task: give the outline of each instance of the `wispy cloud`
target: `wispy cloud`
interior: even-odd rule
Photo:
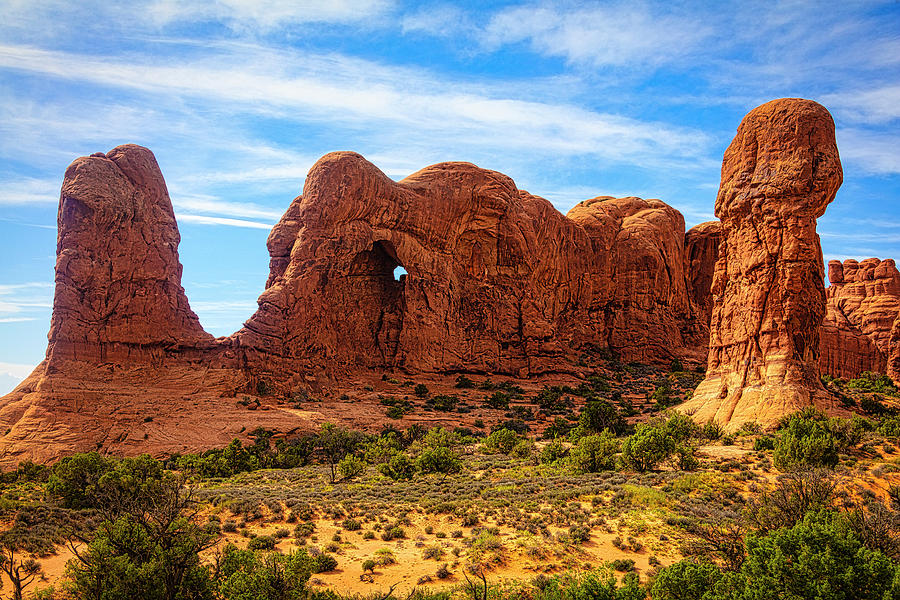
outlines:
[[[154,0],[147,8],[148,15],[159,27],[173,24],[182,25],[186,22],[213,22],[224,23],[235,30],[256,27],[266,30],[292,25],[308,23],[363,23],[386,14],[395,4],[388,0],[219,0],[212,2],[201,0]]]
[[[0,67],[146,93],[210,100],[234,110],[263,114],[278,114],[280,118],[329,119],[351,128],[355,122],[399,126],[424,136],[442,135],[445,141],[498,148],[539,149],[544,153],[569,155],[592,154],[619,161],[638,160],[649,165],[667,160],[688,166],[705,153],[710,141],[706,135],[695,130],[589,110],[579,106],[497,96],[502,89],[460,89],[422,73],[413,78],[395,79],[399,69],[337,56],[314,57],[274,52],[257,47],[227,46],[227,52],[197,61],[180,61],[176,64],[100,58],[22,46],[0,45]],[[239,64],[253,64],[253,69],[234,66]]]
[[[19,379],[23,379],[29,375],[37,365],[12,363],[6,362],[0,362],[0,374],[10,376]]]
[[[652,5],[644,3],[622,3],[575,7],[549,3],[514,6],[500,11],[491,18],[482,34],[482,42],[489,48],[526,41],[538,52],[552,56],[560,56],[571,62],[594,66],[633,67],[643,65],[655,65],[671,62],[690,52],[712,33],[706,23],[662,10],[663,4]]]
[[[27,282],[16,284],[0,284],[0,323],[11,323],[35,320],[38,313],[43,317],[47,310],[52,308],[53,283],[45,282]]]
[[[60,190],[60,181],[31,178],[7,180],[0,181],[0,205],[20,205],[53,204],[58,203]]]
[[[202,215],[176,213],[176,218],[179,223],[187,223],[205,225],[224,226],[270,230],[274,224],[239,219]]]

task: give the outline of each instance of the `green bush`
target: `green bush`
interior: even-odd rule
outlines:
[[[311,572],[317,574],[332,571],[337,567],[338,562],[331,554],[324,553],[312,558],[311,565]]]
[[[592,473],[615,468],[616,455],[619,451],[619,442],[608,429],[597,435],[590,435],[581,438],[570,452],[569,459],[575,468],[584,473]]]
[[[351,454],[343,458],[338,464],[338,472],[344,480],[352,479],[364,473],[365,472],[366,464],[363,460]]]
[[[778,431],[773,460],[775,466],[782,470],[801,465],[834,467],[838,462],[839,443],[831,431],[828,418],[822,413],[812,410],[804,410],[789,416]]]
[[[427,397],[429,393],[429,388],[425,384],[421,383],[415,385],[413,391],[415,395],[421,398]]]
[[[483,445],[484,449],[489,452],[500,453],[508,455],[520,440],[520,437],[514,431],[504,428],[493,432],[484,440]]]
[[[689,560],[682,560],[660,571],[650,587],[650,594],[653,600],[713,600],[719,596],[711,596],[717,585],[723,579],[723,573],[719,567],[709,562],[696,562]]]
[[[382,474],[395,480],[404,480],[411,479],[415,476],[416,467],[415,463],[404,453],[399,453],[395,455],[386,463],[379,465],[378,469]]]
[[[550,464],[567,456],[568,452],[563,442],[556,437],[541,450],[540,461],[543,464]]]
[[[251,550],[272,550],[276,547],[276,542],[274,538],[267,535],[257,536],[249,541],[247,548]]]
[[[216,596],[225,600],[255,600],[260,599],[301,600],[307,598],[306,585],[312,571],[313,561],[304,550],[299,550],[287,555],[276,553],[259,554],[250,550],[241,550],[229,543],[224,549],[219,564],[216,584],[217,592]],[[196,595],[182,598],[203,598],[206,596]]]

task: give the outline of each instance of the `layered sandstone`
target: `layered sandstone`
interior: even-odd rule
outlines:
[[[688,288],[690,297],[698,312],[698,317],[704,325],[708,326],[711,318],[712,308],[712,297],[711,290],[715,267],[719,254],[719,246],[723,238],[722,224],[718,221],[711,221],[696,225],[685,234],[685,261],[684,268],[688,278]]]
[[[842,171],[834,134],[834,122],[826,109],[813,101],[783,98],[757,107],[745,117],[724,156],[720,187],[715,206],[716,216],[721,220],[724,234],[712,286],[713,302],[707,375],[683,409],[702,421],[716,421],[732,429],[749,420],[769,424],[788,413],[807,406],[830,404],[818,376],[819,331],[825,315],[824,270],[816,223],[842,183]]]
[[[859,262],[850,259],[843,262],[831,261],[828,268],[829,286],[826,290],[829,311],[837,315],[836,321],[842,325],[843,331],[860,334],[868,338],[878,351],[873,353],[864,370],[886,372],[886,357],[891,353],[891,334],[894,323],[900,311],[900,275],[893,259],[883,260],[872,258]],[[846,371],[845,376],[856,377],[860,372],[850,368],[854,361],[847,361],[848,365],[839,367]],[[826,349],[832,353],[839,353],[843,350],[841,346],[833,347],[829,345]],[[823,365],[823,372],[834,374],[830,365]],[[827,347],[823,343],[823,354]]]
[[[546,200],[517,189],[510,177],[466,163],[444,163],[428,167],[396,183],[359,155],[343,152],[326,155],[310,170],[304,189],[270,235],[271,273],[257,311],[231,341],[254,370],[292,386],[291,374],[320,369],[335,377],[354,370],[394,368],[414,372],[483,372],[525,376],[554,371],[571,371],[575,356],[583,346],[607,348],[630,360],[658,361],[671,359],[692,343],[692,311],[683,268],[684,226],[681,214],[658,200],[601,197],[582,202],[564,217]],[[398,279],[393,276],[398,266],[407,272]]]

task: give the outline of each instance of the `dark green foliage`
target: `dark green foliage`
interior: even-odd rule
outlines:
[[[439,395],[429,398],[426,402],[426,406],[438,411],[447,412],[451,412],[455,410],[459,402],[458,396],[453,395]]]
[[[623,446],[622,455],[623,464],[628,467],[641,472],[653,469],[662,462],[666,460],[681,447],[680,457],[685,458],[685,454],[693,455],[688,450],[690,446],[684,443],[698,434],[700,428],[688,417],[679,413],[675,413],[666,421],[658,420],[636,426],[635,433],[626,440]],[[693,466],[693,463],[687,462],[684,466]]]
[[[896,414],[895,410],[886,406],[882,400],[876,393],[870,396],[865,396],[860,399],[859,405],[862,410],[869,414],[879,416],[889,414]]]
[[[337,566],[338,562],[332,555],[324,553],[312,558],[311,568],[313,573],[322,573],[334,570]]]
[[[379,465],[379,472],[388,477],[395,480],[401,480],[410,479],[415,475],[416,467],[415,463],[404,453],[398,453],[385,463]]]
[[[719,567],[709,562],[696,562],[689,560],[682,560],[662,570],[653,582],[650,588],[650,593],[653,600],[713,600],[715,596],[711,595],[723,577],[723,572]]]
[[[427,448],[420,453],[416,460],[416,465],[419,471],[426,474],[434,473],[446,475],[462,471],[462,464],[460,458],[451,448],[445,447],[438,447],[436,448]]]
[[[830,421],[827,416],[814,410],[806,410],[790,415],[779,429],[777,440],[775,444],[774,463],[777,468],[784,469],[799,465],[834,467],[838,461],[839,442],[833,434]]]
[[[584,473],[592,473],[604,470],[611,470],[615,468],[616,455],[619,450],[619,442],[608,429],[597,435],[590,435],[580,438],[570,452],[569,459],[575,468]]]
[[[456,380],[455,387],[459,389],[471,389],[475,387],[475,383],[471,379],[464,375],[459,375]]]
[[[87,508],[95,508],[98,502],[97,498],[98,484],[102,476],[114,467],[111,460],[103,457],[96,452],[78,453],[62,459],[53,466],[47,484],[48,493],[59,498],[63,507],[76,509]]]
[[[766,435],[755,438],[753,448],[756,451],[761,451],[774,450],[775,446],[776,438],[772,436]]]
[[[892,395],[897,395],[897,389],[890,378],[886,375],[865,371],[858,378],[849,380],[846,384],[848,388],[863,392],[868,392]]]
[[[486,450],[490,452],[497,452],[505,454],[509,454],[521,439],[514,431],[505,428],[493,432],[484,440],[483,445]]]
[[[306,584],[312,571],[313,561],[303,549],[287,555],[276,553],[258,553],[251,550],[240,550],[232,544],[228,544],[217,562],[216,577],[215,583],[219,596],[224,600],[306,600]]]
[[[429,393],[428,387],[424,383],[420,383],[415,385],[413,391],[415,395],[421,398],[427,397]]]
[[[568,452],[562,441],[556,438],[545,446],[541,452],[540,461],[544,464],[550,464],[567,456]]]
[[[501,390],[497,390],[489,397],[485,399],[485,406],[495,409],[508,409],[510,402],[510,395],[506,392]]]
[[[623,418],[612,404],[604,400],[594,400],[588,402],[583,408],[579,418],[579,427],[583,429],[588,433],[599,433],[607,429],[616,434],[621,434],[625,432],[627,425]]]
[[[274,538],[267,535],[263,535],[251,539],[248,543],[248,549],[253,550],[272,550],[275,548],[276,542]]]

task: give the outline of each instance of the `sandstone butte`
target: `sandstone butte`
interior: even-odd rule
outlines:
[[[0,405],[0,463],[10,465],[22,459],[48,460],[69,452],[99,447],[117,453],[190,451],[225,444],[242,430],[262,426],[284,433],[311,429],[323,414],[270,402],[251,412],[238,401],[266,388],[281,398],[362,373],[436,374],[483,373],[523,378],[561,373],[578,376],[577,356],[585,350],[608,349],[628,361],[667,363],[674,358],[703,360],[709,339],[709,376],[687,407],[703,419],[768,421],[800,405],[824,403],[816,369],[819,329],[825,312],[821,256],[814,225],[840,184],[841,174],[830,115],[814,102],[790,99],[768,103],[748,114],[726,154],[716,214],[722,221],[702,224],[685,233],[682,214],[657,199],[596,197],[576,205],[565,217],[544,199],[518,189],[510,177],[466,163],[438,163],[395,183],[357,153],[339,152],[326,155],[309,170],[302,195],[295,198],[269,236],[270,273],[256,311],[236,334],[218,339],[204,332],[183,291],[178,253],[179,233],[163,176],[150,150],[130,144],[75,160],[66,171],[60,196],[55,297],[46,359]],[[860,369],[879,362],[868,331],[847,316],[828,338],[840,343],[829,356],[856,353]],[[371,418],[339,408],[337,417],[354,426],[372,426]],[[886,337],[900,340],[900,321]],[[900,356],[883,353],[899,371]],[[884,339],[884,318],[879,316],[879,339]],[[393,278],[398,265],[408,274]]]
[[[788,413],[810,405],[832,408],[832,401],[819,380],[819,332],[825,316],[824,266],[815,224],[835,195],[842,181],[842,170],[834,135],[834,122],[826,109],[813,101],[781,98],[756,108],[744,118],[724,157],[715,213],[722,223],[723,237],[713,278],[709,352],[706,377],[681,409],[702,422],[714,420],[733,430],[749,420],[768,424]]]

